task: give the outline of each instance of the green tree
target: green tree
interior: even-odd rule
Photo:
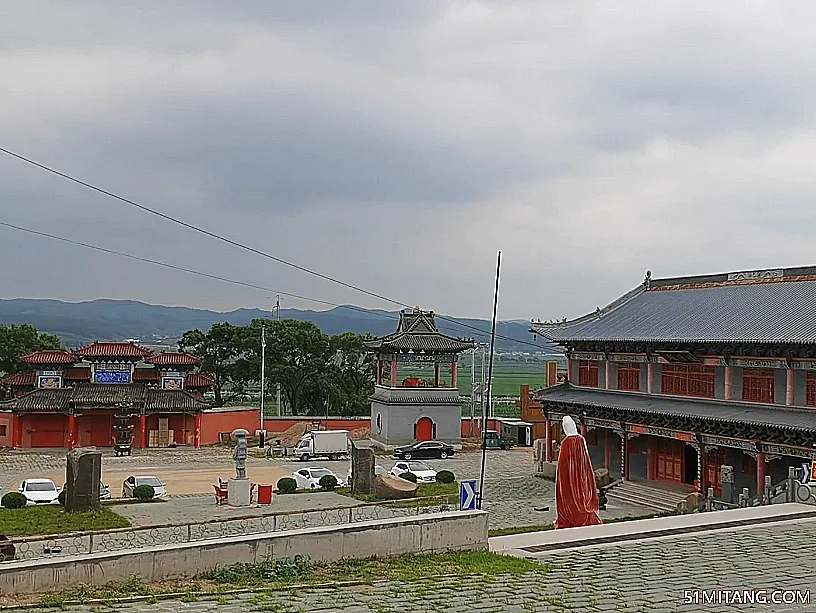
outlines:
[[[196,329],[185,332],[179,342],[179,350],[193,353],[201,359],[201,370],[214,378],[215,406],[219,407],[245,394],[247,385],[253,378],[248,368],[245,341],[246,336],[245,328],[225,323],[217,323],[206,333]]]
[[[33,326],[25,324],[23,325],[0,325],[0,375],[5,376],[30,370],[30,366],[19,361],[22,356],[40,350],[58,350],[63,348],[58,336],[51,334],[41,333]]]
[[[333,355],[333,348],[330,338],[311,322],[292,320],[277,321],[256,319],[245,330],[245,345],[249,358],[245,365],[250,369],[246,376],[258,381],[260,375],[261,335],[261,326],[265,327],[266,349],[266,373],[269,389],[278,382],[281,386],[281,393],[292,414],[300,415],[319,414],[325,411],[326,385],[329,368],[329,362]]]
[[[374,355],[366,349],[364,342],[373,338],[367,335],[363,336],[348,332],[331,338],[332,345],[334,352],[329,373],[330,396],[332,403],[342,415],[363,415],[370,412],[370,397],[373,391],[376,370]]]

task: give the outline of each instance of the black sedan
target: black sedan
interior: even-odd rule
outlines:
[[[434,441],[416,442],[409,446],[399,447],[394,450],[394,456],[399,459],[409,460],[413,458],[418,459],[445,459],[454,455],[454,447],[445,443]]]

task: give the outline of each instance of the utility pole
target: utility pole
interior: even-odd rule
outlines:
[[[281,389],[280,382],[277,382],[276,388],[277,404],[277,416],[281,418]],[[280,322],[280,295],[277,295],[276,300],[276,311],[277,321]]]
[[[475,434],[475,407],[476,397],[475,374],[475,359],[476,347],[474,347],[471,352],[471,393],[470,428],[470,434],[472,438]]]
[[[480,410],[483,415],[485,411],[485,398],[484,394],[485,386],[485,358],[484,345],[480,343],[481,357],[481,374],[480,395]],[[484,436],[484,433],[481,434]]]
[[[261,330],[261,375],[260,408],[260,430],[264,430],[264,408],[265,386],[265,349],[266,345],[265,338],[265,328],[262,323]]]

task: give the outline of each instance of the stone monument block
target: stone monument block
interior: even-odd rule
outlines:
[[[228,506],[250,506],[251,502],[251,484],[249,480],[245,478],[243,479],[231,478],[228,481]]]
[[[69,452],[67,458],[65,496],[65,509],[69,512],[85,512],[98,510],[100,506],[100,493],[102,453],[93,447],[75,449]]]
[[[418,488],[418,484],[390,475],[377,475],[373,484],[373,490],[376,497],[386,500],[397,500],[415,497]]]
[[[734,468],[730,465],[721,465],[721,500],[732,503],[735,501],[734,478]]]
[[[352,494],[371,494],[374,488],[375,468],[375,455],[371,444],[361,441],[351,441],[352,447]]]

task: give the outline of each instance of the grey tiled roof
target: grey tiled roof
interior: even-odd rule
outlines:
[[[461,403],[459,393],[457,389],[424,388],[421,387],[407,388],[388,388],[380,386],[375,386],[375,390],[371,397],[371,400],[387,404],[450,404],[455,405]]]
[[[73,390],[69,388],[67,389],[37,389],[27,393],[17,398],[4,402],[0,402],[0,408],[5,409],[14,409],[20,411],[38,411],[43,412],[64,411],[68,409]]]
[[[816,343],[816,280],[712,286],[689,289],[662,290],[639,288],[602,311],[562,324],[532,324],[532,332],[557,342],[582,341],[666,341],[691,342],[773,342]]]
[[[598,390],[581,389],[566,384],[538,392],[536,396],[538,401],[599,406],[609,408],[697,418],[714,421],[747,424],[765,425],[802,430],[816,431],[816,409],[798,409],[775,406],[681,398]]]
[[[181,390],[171,390],[149,389],[147,392],[145,402],[145,411],[152,412],[164,410],[171,411],[196,411],[211,408],[208,402],[195,398],[191,393]]]
[[[75,406],[133,406],[143,402],[145,395],[145,385],[140,383],[128,384],[106,384],[80,383],[74,388],[73,399]]]
[[[422,311],[416,309],[412,311],[402,311],[396,333],[364,343],[370,349],[380,351],[401,351],[458,353],[475,347],[475,341],[450,337],[439,332],[435,320],[435,314],[431,311]]]

